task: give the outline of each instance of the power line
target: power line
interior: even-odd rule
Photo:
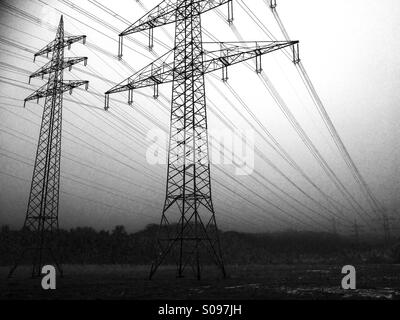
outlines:
[[[289,122],[295,130],[303,142],[307,147],[311,153],[321,166],[324,171],[343,195],[349,202],[352,207],[355,211],[360,217],[362,219],[373,228],[376,228],[360,213],[359,209],[367,215],[369,216],[368,212],[364,210],[351,193],[347,189],[340,180],[336,174],[331,168],[315,146],[309,137],[305,132],[293,115],[285,103],[268,78],[265,73],[262,73],[260,78],[262,82],[274,99],[278,106],[281,110]],[[353,202],[357,205],[357,209],[353,203]]]
[[[323,104],[308,74],[301,61],[296,66],[300,76],[304,83],[322,119],[341,155],[351,172],[355,180],[359,185],[361,190],[365,194],[371,205],[375,213],[379,216],[379,212],[384,212],[384,208],[379,203],[373,194],[368,185],[362,176],[341,138]],[[271,5],[271,9],[280,28],[286,39],[290,38],[281,20],[275,7]]]
[[[298,125],[294,117],[286,107],[282,105],[283,100],[279,96],[274,88],[268,88],[266,83],[264,81],[264,84],[272,95],[271,89],[274,94],[273,96],[278,105],[284,113],[285,117],[289,116],[288,120],[296,127],[295,129],[298,134],[303,141],[310,146],[309,148],[312,154],[318,157],[318,152],[316,148],[313,148],[313,144],[307,135],[303,135],[304,130]],[[364,210],[361,207],[351,194],[350,195],[344,186],[341,190],[342,184],[340,181],[332,181],[340,188],[338,189],[347,194],[344,196],[347,197],[354,201],[361,210]],[[335,178],[335,173],[331,170],[329,166],[324,169],[324,165],[325,164],[321,163],[322,167],[326,173],[331,177]],[[276,39],[269,34],[268,30],[264,30],[265,33],[271,37],[269,38]],[[266,75],[262,72],[261,74],[263,78],[262,80],[266,81]],[[351,202],[351,204],[354,210],[359,214],[359,213],[353,205]],[[254,15],[248,7],[246,6],[249,11]],[[273,85],[268,80],[271,86]],[[364,212],[368,214],[365,210]],[[308,143],[311,142],[311,144]]]
[[[235,191],[232,189],[228,187],[226,183],[222,183],[224,184],[220,184],[223,188],[234,194],[238,196],[243,200],[263,211],[265,212],[265,210],[261,207],[239,194]],[[89,144],[87,145],[78,144],[69,138],[64,138],[71,141],[78,145],[83,146],[87,149],[90,149],[91,147]],[[132,167],[128,164],[118,161],[120,163],[132,169],[135,169]],[[72,137],[74,137],[78,139],[78,140],[87,144],[87,142],[75,136]],[[261,215],[257,214],[256,216],[262,219],[266,218]],[[108,157],[110,157],[102,152],[99,153]],[[97,150],[92,148],[93,151],[99,151]],[[246,223],[250,221],[245,219]],[[10,110],[6,109],[7,111],[11,112]],[[36,116],[37,115],[32,112],[30,113],[32,113]],[[0,131],[4,131],[1,129],[0,127]],[[18,134],[23,134],[19,132],[18,132]],[[237,208],[236,211],[240,211]],[[15,136],[16,137],[20,139],[19,137]],[[68,133],[66,129],[66,133]],[[117,161],[115,158],[113,159]],[[29,139],[29,136],[25,136],[28,137]]]

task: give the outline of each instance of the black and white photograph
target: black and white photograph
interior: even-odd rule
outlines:
[[[4,0],[0,2],[0,301],[123,301],[143,307],[143,319],[257,319],[249,314],[269,301],[400,300],[400,2],[396,0],[92,0]]]

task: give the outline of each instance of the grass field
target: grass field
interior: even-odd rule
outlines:
[[[369,265],[355,266],[357,271],[357,290],[347,291],[341,289],[341,266],[303,265],[272,265],[268,266],[228,266],[229,279],[220,279],[214,268],[204,268],[204,280],[196,281],[188,272],[188,278],[177,279],[173,268],[163,267],[152,281],[147,280],[149,267],[125,266],[64,266],[65,277],[57,279],[57,289],[51,292],[42,290],[40,285],[41,279],[29,279],[29,268],[21,267],[12,279],[7,279],[8,268],[0,267],[0,299],[136,299],[194,299],[349,299],[400,299],[400,265]]]

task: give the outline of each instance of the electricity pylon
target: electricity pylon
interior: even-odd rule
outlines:
[[[212,197],[208,143],[205,79],[205,74],[221,69],[224,82],[228,79],[228,67],[232,65],[252,59],[256,60],[256,71],[261,72],[261,56],[288,47],[293,47],[293,61],[298,62],[298,41],[203,43],[202,34],[201,15],[224,4],[228,4],[228,22],[232,24],[233,18],[232,0],[207,1],[181,0],[172,1],[168,0],[161,3],[119,35],[119,57],[122,57],[123,37],[138,32],[149,31],[149,47],[153,49],[153,29],[171,23],[175,23],[175,45],[173,49],[106,93],[104,109],[109,110],[109,94],[128,91],[128,103],[133,104],[133,90],[146,87],[154,87],[154,97],[158,98],[158,85],[172,82],[173,92],[172,100],[166,197],[157,240],[157,254],[150,271],[151,279],[161,264],[167,259],[168,255],[173,255],[176,263],[178,277],[182,277],[186,268],[190,265],[199,280],[201,276],[202,260],[205,261],[206,256],[211,258],[226,277]]]
[[[389,216],[385,210],[384,212],[380,218],[377,218],[373,220],[382,223],[384,239],[385,247],[388,247],[390,244],[392,240],[392,236],[391,231],[392,227],[391,224],[396,221],[398,220],[390,215]]]
[[[356,244],[359,245],[360,245],[361,241],[360,240],[360,232],[362,231],[363,227],[358,224],[357,220],[355,220],[353,226],[353,236]]]
[[[390,222],[396,220],[392,217],[389,217],[385,212],[382,216],[383,227],[385,240],[385,244],[388,245],[389,245],[392,239],[391,234],[391,227]]]
[[[28,205],[24,227],[24,235],[28,236],[22,250],[19,258],[9,274],[11,277],[28,250],[32,252],[32,277],[40,276],[42,267],[46,258],[44,254],[49,253],[49,258],[55,263],[62,276],[61,266],[57,260],[53,251],[53,237],[59,226],[58,220],[60,179],[61,142],[62,130],[62,116],[63,94],[68,91],[72,93],[72,89],[85,85],[88,90],[88,81],[63,81],[63,71],[68,67],[71,71],[72,66],[83,61],[86,66],[87,58],[64,58],[64,48],[82,40],[84,44],[87,36],[64,37],[63,17],[61,17],[55,40],[34,55],[34,59],[39,56],[53,54],[50,62],[29,77],[29,82],[32,78],[48,76],[48,83],[25,99],[25,103],[32,100],[39,102],[39,98],[45,98],[41,127]]]
[[[337,223],[335,218],[332,218],[332,231],[333,235],[338,236]]]

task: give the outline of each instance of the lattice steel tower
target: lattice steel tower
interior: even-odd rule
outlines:
[[[208,145],[206,98],[205,87],[205,74],[222,68],[223,80],[227,80],[227,66],[255,58],[257,62],[257,72],[261,72],[261,55],[287,47],[293,46],[294,59],[298,59],[298,42],[294,41],[246,43],[242,42],[218,43],[203,43],[202,37],[201,14],[224,4],[228,4],[228,22],[233,22],[232,0],[206,1],[178,0],[174,1],[164,1],[127,29],[120,34],[119,54],[122,58],[123,37],[130,34],[149,30],[149,49],[153,48],[153,28],[176,22],[174,48],[166,54],[106,93],[105,109],[109,109],[109,94],[128,91],[128,103],[133,103],[133,89],[154,86],[154,98],[158,97],[158,84],[172,82],[173,89],[171,111],[170,138],[166,197],[157,242],[157,255],[151,268],[150,279],[165,260],[177,263],[177,277],[182,277],[186,268],[191,266],[198,279],[201,277],[202,262],[214,262],[226,277],[212,197]],[[174,259],[167,260],[170,254]],[[172,56],[174,61],[168,61]]]
[[[62,116],[63,94],[69,90],[70,94],[74,88],[84,85],[88,88],[88,81],[63,81],[63,70],[83,61],[86,65],[87,57],[77,58],[64,58],[64,49],[81,40],[85,43],[86,36],[64,36],[64,28],[63,17],[61,17],[55,40],[34,55],[35,60],[38,56],[53,54],[50,62],[30,76],[29,80],[36,77],[48,75],[48,83],[25,99],[25,102],[45,98],[42,120],[33,175],[24,227],[25,243],[19,259],[11,270],[9,276],[11,276],[28,251],[32,252],[32,277],[40,276],[42,267],[46,259],[51,259],[62,275],[62,269],[53,251],[53,233],[58,230],[59,225],[58,220],[60,183],[61,138],[62,134]]]

